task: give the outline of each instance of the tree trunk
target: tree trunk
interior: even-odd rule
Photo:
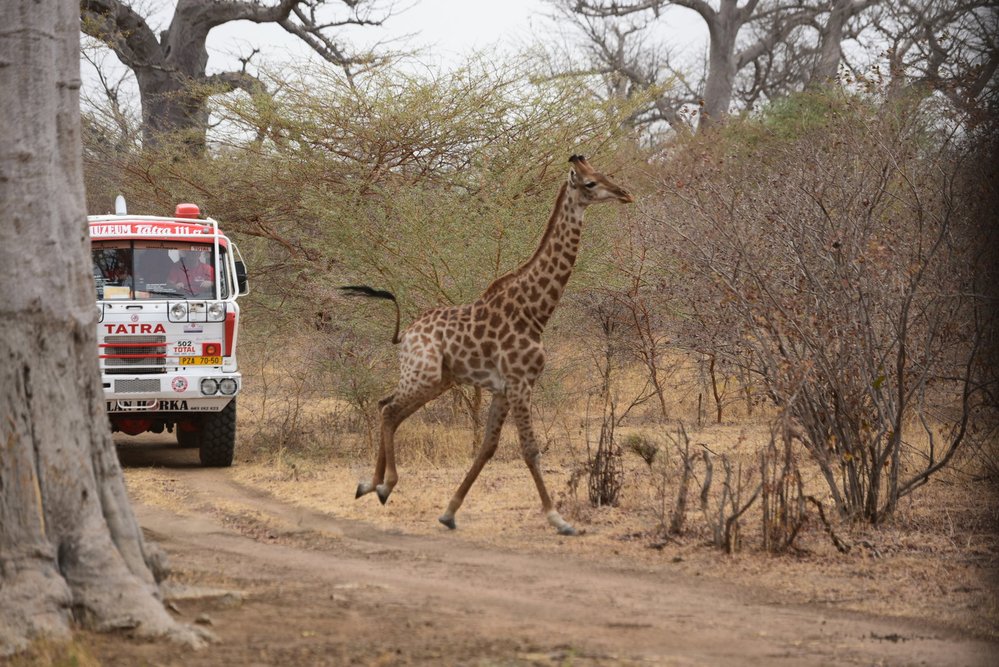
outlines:
[[[197,76],[185,76],[175,71],[146,71],[136,68],[136,77],[139,87],[142,112],[142,124],[143,146],[156,147],[165,139],[179,141],[193,154],[200,154],[205,150],[208,121],[207,95],[192,82],[204,77],[204,70]]]
[[[701,112],[700,127],[705,128],[725,117],[731,104],[736,72],[735,38],[739,27],[724,19],[710,29],[708,72],[704,90],[703,106]]]
[[[157,37],[145,19],[128,4],[98,0],[82,0],[80,7],[85,19],[83,29],[90,35],[108,42],[125,65],[132,69],[136,77],[141,99],[143,146],[153,147],[165,140],[180,141],[191,153],[201,153],[205,149],[208,118],[209,79],[206,75],[208,56],[206,45],[209,32],[216,22],[211,13],[227,13],[239,4],[214,5],[206,0],[187,0],[178,3],[170,27]],[[256,6],[246,3],[246,13],[256,12]]]
[[[736,0],[722,0],[717,11],[705,10],[701,12],[709,31],[708,71],[705,84],[699,128],[704,129],[719,121],[727,115],[732,99],[735,80],[738,69],[738,57],[736,51],[736,43],[739,32],[746,19]]]
[[[143,120],[143,145],[151,147],[164,138],[179,140],[193,153],[201,153],[205,148],[208,123],[208,81],[206,74],[208,60],[207,41],[210,29],[197,11],[198,3],[186,2],[178,6],[169,29],[162,34],[160,42],[154,50],[156,61],[148,66],[137,65],[134,70],[140,91]]]
[[[5,209],[0,229],[0,281],[8,287],[0,311],[3,321],[0,337],[0,656],[19,650],[37,636],[67,636],[72,620],[97,629],[136,628],[143,635],[164,634],[196,644],[203,641],[195,631],[178,626],[161,605],[154,571],[164,572],[162,556],[145,543],[130,507],[102,403],[103,393],[97,368],[94,296],[82,186],[79,103],[79,5],[72,0],[37,0],[31,3],[4,2],[5,29],[0,37],[0,193]]]
[[[819,56],[815,66],[809,77],[809,86],[825,85],[836,80],[842,55],[842,43],[846,22],[850,15],[848,11],[852,0],[834,0],[831,5],[829,17],[820,34],[820,41]]]

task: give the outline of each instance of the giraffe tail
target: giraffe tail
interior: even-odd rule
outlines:
[[[399,305],[395,295],[388,291],[384,290],[378,290],[365,285],[349,285],[338,288],[347,296],[374,298],[390,300],[394,303],[396,312],[396,318],[395,329],[392,340],[393,344],[398,344],[400,340],[399,336],[401,315]]]

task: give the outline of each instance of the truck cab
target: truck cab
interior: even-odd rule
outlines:
[[[88,216],[98,316],[97,331],[99,361],[107,412],[113,431],[134,435],[146,432],[175,432],[180,446],[198,447],[203,466],[230,466],[233,460],[236,436],[236,402],[243,383],[236,355],[240,313],[237,297],[248,293],[245,265],[236,245],[220,231],[217,221],[202,217],[196,204],[178,204],[173,217],[129,216],[122,197],[117,198],[115,215]]]

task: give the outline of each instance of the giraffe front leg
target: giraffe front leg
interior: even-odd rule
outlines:
[[[497,393],[493,396],[482,444],[474,462],[447,507],[445,512],[438,519],[443,525],[452,530],[456,528],[454,516],[483,467],[494,454],[497,448],[503,423],[509,410],[509,404],[505,396]]]
[[[548,521],[561,535],[573,536],[578,534],[575,528],[561,517],[547,491],[540,469],[540,451],[533,430],[530,409],[530,396],[529,388],[525,396],[522,391],[520,397],[515,401],[511,396],[513,416],[516,422],[523,457],[529,469],[537,487],[542,504],[542,510],[545,514]]]

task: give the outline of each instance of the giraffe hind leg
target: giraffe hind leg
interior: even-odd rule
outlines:
[[[416,392],[397,392],[381,402],[381,429],[379,454],[374,475],[371,482],[359,484],[355,498],[374,491],[382,504],[386,503],[398,480],[394,452],[394,435],[400,424],[422,406],[442,393],[452,385],[451,380],[437,380],[434,384],[421,386]]]
[[[355,500],[377,489],[375,488],[381,484],[384,477],[385,465],[385,461],[384,438],[379,437],[379,447],[375,471],[371,482],[359,482],[355,495]],[[394,399],[395,393],[379,400],[378,405],[381,410]]]

